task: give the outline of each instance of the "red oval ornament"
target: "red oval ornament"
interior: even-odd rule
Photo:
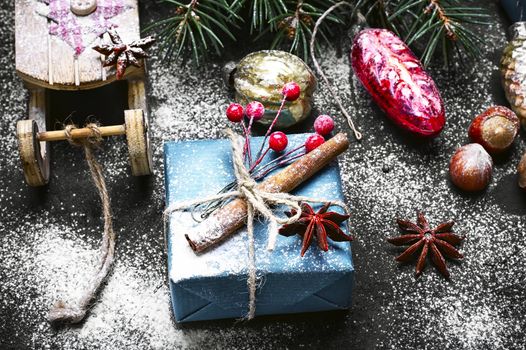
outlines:
[[[445,123],[445,115],[443,102],[434,82],[424,69],[421,63],[404,42],[392,32],[384,29],[365,29],[358,33],[354,40],[351,53],[351,62],[354,72],[377,105],[382,109],[393,122],[403,129],[421,137],[435,137],[441,132]]]

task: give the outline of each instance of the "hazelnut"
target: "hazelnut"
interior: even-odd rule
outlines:
[[[471,140],[482,145],[490,154],[498,154],[508,149],[512,144],[519,131],[520,123],[518,118],[512,110],[502,106],[491,106],[486,111],[474,118],[469,128],[468,133]]]
[[[486,188],[490,181],[492,173],[493,163],[492,158],[480,144],[472,143],[459,148],[452,157],[450,162],[449,169],[450,175],[452,182],[462,190],[471,192],[480,191]]]
[[[519,187],[526,190],[526,152],[522,157],[517,168],[519,178],[518,181]]]

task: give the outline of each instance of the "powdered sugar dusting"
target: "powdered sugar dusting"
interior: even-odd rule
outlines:
[[[453,75],[441,70],[430,70],[445,102],[447,123],[441,136],[427,144],[418,144],[392,127],[367,97],[350,71],[347,57],[338,58],[332,49],[325,50],[321,62],[364,134],[363,143],[354,143],[340,161],[345,193],[352,210],[351,225],[356,238],[353,249],[357,275],[353,307],[349,313],[334,313],[258,319],[251,323],[213,322],[180,327],[171,321],[161,214],[164,203],[162,144],[165,140],[220,138],[226,121],[222,113],[230,100],[221,80],[221,63],[209,63],[196,69],[190,65],[165,65],[157,55],[149,61],[150,84],[151,130],[156,172],[149,181],[130,177],[125,141],[121,138],[107,140],[97,155],[104,167],[112,197],[116,229],[119,235],[115,269],[91,315],[82,327],[51,328],[45,319],[49,307],[59,297],[75,295],[98,257],[101,224],[98,206],[81,152],[63,143],[53,144],[51,185],[40,192],[28,189],[24,183],[17,155],[15,124],[25,115],[26,91],[14,71],[13,41],[14,37],[13,2],[7,2],[0,10],[0,37],[5,44],[0,47],[0,81],[2,88],[2,109],[0,113],[0,218],[0,347],[19,349],[180,349],[363,348],[396,349],[432,348],[457,349],[524,349],[526,258],[526,224],[524,199],[516,189],[515,167],[526,146],[523,134],[508,158],[495,162],[493,178],[486,192],[478,195],[466,195],[454,189],[448,179],[447,164],[455,149],[468,142],[467,130],[472,118],[490,105],[506,103],[501,89],[497,63],[505,43],[505,28],[495,16],[484,30],[484,59],[469,69],[461,66]],[[416,209],[423,209],[432,225],[450,219],[456,219],[455,231],[468,237],[459,250],[467,257],[459,264],[448,262],[452,282],[444,281],[429,265],[418,280],[413,278],[414,266],[399,266],[392,260],[400,252],[385,242],[383,238],[397,234],[394,217],[414,218]],[[348,130],[324,86],[320,84],[314,105],[320,113],[335,115],[336,130]],[[149,23],[153,11],[159,4],[141,1],[142,23]],[[497,4],[481,0],[481,6],[488,6],[493,14],[497,13]],[[166,14],[156,13],[156,19]]]

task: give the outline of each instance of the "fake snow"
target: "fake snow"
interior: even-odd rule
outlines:
[[[350,312],[266,318],[246,324],[223,321],[184,326],[175,325],[171,319],[161,216],[164,200],[162,160],[162,143],[166,140],[220,138],[226,121],[222,112],[230,100],[221,80],[221,63],[211,63],[195,69],[190,65],[163,65],[159,56],[149,60],[152,144],[156,172],[146,184],[130,177],[126,147],[121,137],[106,141],[97,156],[103,165],[112,198],[118,240],[116,266],[89,317],[81,327],[52,328],[45,319],[48,309],[57,298],[77,295],[82,284],[90,275],[98,255],[101,227],[99,204],[91,186],[82,154],[63,143],[53,144],[52,181],[48,188],[36,194],[24,184],[18,160],[14,125],[25,115],[27,94],[14,71],[14,32],[13,5],[11,1],[0,9],[0,36],[6,44],[0,47],[0,85],[2,92],[0,119],[0,171],[0,347],[19,349],[147,349],[188,348],[194,349],[347,348],[409,349],[416,348],[473,349],[524,349],[526,261],[526,227],[524,199],[517,191],[515,168],[526,145],[523,134],[508,158],[495,164],[493,179],[486,193],[469,196],[455,190],[448,181],[447,168],[449,159],[458,146],[468,143],[467,128],[472,118],[492,104],[505,104],[496,65],[505,42],[505,27],[494,17],[485,29],[484,59],[469,68],[457,67],[457,75],[430,69],[445,102],[448,123],[440,137],[426,144],[417,144],[396,130],[373,105],[350,72],[347,57],[338,58],[332,49],[327,50],[322,60],[323,67],[365,135],[362,143],[353,143],[340,162],[345,193],[352,210],[351,224],[356,238],[353,247],[357,283],[354,292],[354,304]],[[429,265],[417,281],[414,277],[414,265],[398,266],[393,259],[400,251],[385,242],[385,237],[397,234],[394,218],[402,217],[414,220],[418,209],[423,209],[432,225],[450,219],[456,219],[455,231],[468,237],[459,250],[467,257],[460,263],[447,262],[452,281],[445,281]],[[336,130],[349,130],[321,83],[315,99],[317,113],[336,115]],[[147,17],[156,4],[143,2],[141,9]],[[488,3],[491,13],[497,13],[496,3]]]

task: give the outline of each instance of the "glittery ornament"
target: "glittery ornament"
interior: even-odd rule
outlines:
[[[382,29],[364,29],[355,37],[351,54],[352,66],[356,75],[376,103],[394,123],[403,129],[415,135],[425,137],[433,137],[438,135],[444,127],[445,121],[445,113],[441,97],[431,76],[427,74],[419,60],[402,40],[390,31]]]
[[[298,57],[286,52],[274,50],[266,50],[252,53],[243,58],[234,69],[233,75],[234,86],[236,93],[236,101],[244,106],[251,101],[259,101],[265,106],[266,114],[259,122],[266,125],[271,124],[281,104],[283,97],[283,88],[287,83],[295,82],[300,90],[299,94],[296,98],[297,89],[292,89],[282,112],[276,124],[278,128],[288,127],[296,124],[307,117],[311,110],[312,96],[316,86],[316,79],[309,67]]]

